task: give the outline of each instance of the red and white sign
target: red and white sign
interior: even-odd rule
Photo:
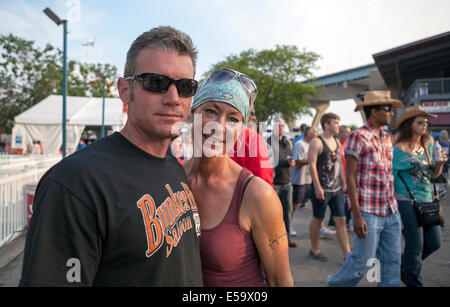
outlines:
[[[450,101],[431,101],[429,102],[424,102],[423,101],[422,106],[424,110],[425,111],[429,113],[450,113]]]
[[[27,212],[27,226],[29,226],[30,222],[33,212],[33,205],[35,192],[37,185],[35,184],[29,184],[25,185],[25,197]]]

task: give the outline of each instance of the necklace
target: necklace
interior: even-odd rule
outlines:
[[[424,149],[422,145],[421,144],[417,145],[418,144],[412,144],[410,143],[408,144],[411,150],[411,153],[415,155],[423,155],[424,153]]]

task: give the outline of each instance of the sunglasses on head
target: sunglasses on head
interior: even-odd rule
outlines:
[[[380,106],[376,109],[381,110],[382,110],[386,112],[390,112],[392,111],[392,107],[390,106]]]
[[[164,75],[153,73],[145,73],[138,75],[134,75],[124,79],[130,81],[135,81],[139,82],[144,90],[156,93],[166,93],[168,90],[171,84],[175,84],[177,91],[180,96],[191,97],[195,95],[198,87],[198,83],[196,80],[187,78],[181,79],[174,79]]]
[[[210,74],[206,81],[205,80],[204,84],[211,82],[219,83],[217,82],[226,82],[230,81],[237,78],[247,91],[251,97],[250,104],[251,104],[255,101],[258,91],[257,87],[253,80],[244,74],[233,70],[224,68],[217,70]]]

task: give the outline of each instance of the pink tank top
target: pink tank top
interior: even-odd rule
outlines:
[[[246,232],[240,225],[239,215],[241,204],[243,191],[252,174],[249,170],[243,168],[240,174],[228,211],[223,220],[218,226],[207,230],[201,228],[200,245],[201,261],[204,286],[211,287],[267,287],[263,270],[256,247],[252,238],[251,233]]]

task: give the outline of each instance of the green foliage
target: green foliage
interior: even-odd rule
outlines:
[[[267,121],[277,113],[282,115],[285,120],[289,122],[294,120],[298,115],[308,113],[309,103],[309,98],[316,94],[316,89],[312,86],[301,83],[304,80],[312,78],[312,69],[316,68],[315,63],[320,56],[315,53],[304,50],[300,51],[296,46],[277,45],[275,49],[258,51],[251,49],[242,52],[238,55],[230,55],[224,60],[214,65],[202,78],[206,78],[208,74],[216,69],[223,68],[229,68],[237,70],[247,75],[254,80],[258,87],[258,94],[255,104],[255,108],[258,121]]]
[[[10,33],[9,35],[0,35],[0,131],[11,132],[14,117],[41,101],[51,94],[62,95],[62,68],[63,56],[62,51],[48,44],[42,49],[35,46],[33,41],[27,41]],[[115,81],[118,76],[116,67],[109,64],[86,64],[73,61],[68,61],[68,96],[87,96],[102,97],[102,83],[96,75],[96,71],[102,72],[107,80]],[[106,96],[111,96],[107,89]],[[91,81],[97,79],[96,83]]]
[[[359,126],[357,126],[353,124],[350,126],[351,131],[353,131],[359,128],[357,127]]]

